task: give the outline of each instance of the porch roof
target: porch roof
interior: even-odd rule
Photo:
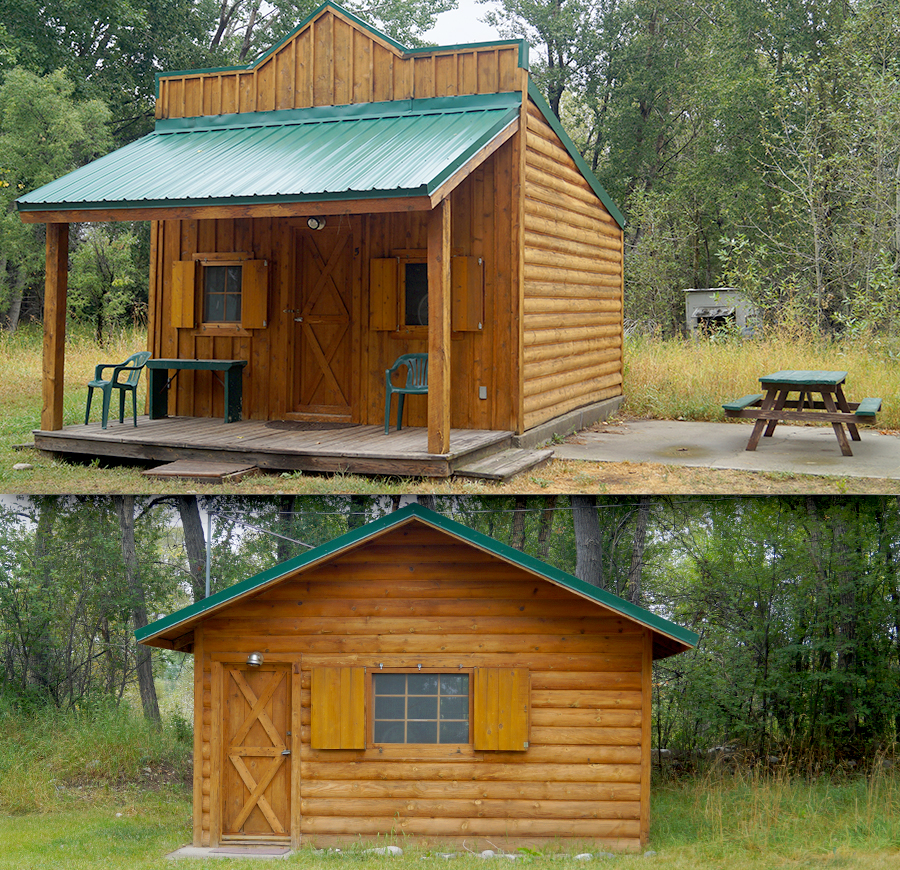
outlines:
[[[331,202],[436,196],[464,167],[470,169],[490,154],[496,141],[515,130],[522,101],[521,92],[514,92],[198,117],[158,121],[154,132],[19,198],[15,204],[26,221],[29,213],[71,213],[114,211],[108,219],[142,219],[138,213],[147,209]]]

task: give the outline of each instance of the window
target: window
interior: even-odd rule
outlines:
[[[216,332],[266,328],[269,261],[254,259],[248,252],[194,254],[191,260],[173,262],[170,288],[172,325],[178,328],[206,330]]]
[[[469,743],[469,675],[465,673],[376,673],[372,675],[373,721],[373,743],[379,743],[451,744]]]
[[[429,297],[426,252],[417,250],[389,258],[375,258],[370,261],[369,282],[370,325],[373,330],[405,333],[424,338],[427,334]],[[484,262],[479,258],[454,255],[451,259],[450,309],[452,330],[458,332],[476,332],[483,330],[484,314]]]
[[[401,752],[406,745],[430,746],[451,745],[465,745],[476,751],[527,751],[529,736],[530,678],[527,668],[482,667],[446,672],[337,666],[311,668],[310,719],[310,742],[313,749],[348,749]]]
[[[421,262],[406,262],[404,270],[404,303],[405,315],[404,326],[428,326],[428,276],[427,263]]]
[[[203,322],[222,322],[239,323],[241,319],[241,299],[242,267],[240,263],[213,264],[203,264]]]

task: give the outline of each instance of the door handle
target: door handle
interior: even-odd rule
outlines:
[[[290,749],[286,749],[281,752],[282,757],[283,756],[289,756],[291,755],[291,751]]]
[[[301,316],[299,317],[295,317],[294,320],[296,322],[303,322],[303,317]]]

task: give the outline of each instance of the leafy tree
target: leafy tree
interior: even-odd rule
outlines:
[[[101,344],[112,325],[144,320],[146,312],[146,277],[135,255],[138,238],[128,224],[96,224],[86,226],[79,245],[72,255],[69,283],[68,310],[73,319],[93,325],[96,342]]]
[[[14,200],[21,195],[51,181],[104,152],[110,146],[107,130],[108,113],[103,104],[96,100],[82,101],[75,98],[73,84],[61,70],[41,78],[20,67],[7,73],[0,88],[0,311],[6,312],[8,328],[15,331],[23,302],[31,293],[40,300],[43,286],[43,227],[23,224],[15,211]]]

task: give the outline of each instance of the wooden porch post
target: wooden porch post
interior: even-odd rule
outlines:
[[[47,223],[46,228],[46,255],[44,317],[42,404],[41,427],[45,432],[63,429],[63,401],[68,264],[69,223]]]
[[[428,400],[427,409],[428,431],[428,452],[434,454],[448,454],[450,449],[450,332],[450,201],[444,198],[429,214],[427,233],[428,309]]]

